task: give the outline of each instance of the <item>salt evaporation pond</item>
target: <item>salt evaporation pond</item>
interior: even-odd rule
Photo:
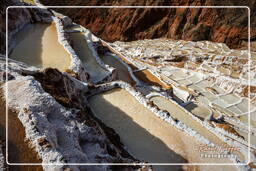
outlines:
[[[58,41],[58,37],[56,28],[54,23],[50,24],[46,24],[36,23],[37,24],[28,25],[14,36],[16,44],[15,48],[13,50],[9,56],[12,59],[23,62],[36,67],[43,68],[49,67],[56,68],[62,71],[69,68],[70,62],[70,56],[64,48]]]
[[[151,99],[160,109],[168,111],[172,117],[176,118],[191,128],[196,131],[216,145],[223,146],[221,147],[230,146],[224,142],[211,132],[205,127],[201,125],[198,121],[194,120],[190,115],[183,110],[177,105],[173,102],[164,98],[159,96],[154,96],[156,97],[152,97]],[[241,153],[239,152],[234,152],[234,154],[238,155],[242,158],[243,157]]]
[[[114,68],[116,68],[117,72],[117,79],[124,81],[131,84],[132,85],[136,84],[135,83],[135,82],[132,78],[126,66],[117,59],[111,55],[109,54],[105,54],[107,55],[102,55],[101,57],[103,62]]]
[[[214,135],[204,127],[198,122],[192,119],[192,117],[183,110],[178,105],[171,101],[159,96],[154,96],[156,97],[152,97],[151,99],[159,108],[163,110],[167,110],[171,115],[172,117],[176,118],[198,132],[206,138],[207,138],[213,142],[213,143],[221,145],[222,144],[221,140]]]
[[[69,33],[72,44],[73,47],[76,53],[82,61],[85,66],[86,70],[90,76],[91,81],[96,82],[100,81],[107,76],[108,72],[99,65],[96,60],[92,53],[91,49],[88,46],[87,42],[85,38],[84,33],[79,33]]]
[[[119,135],[122,142],[130,153],[136,158],[143,161],[157,163],[172,163],[201,162],[225,162],[231,162],[226,159],[216,160],[218,159],[204,159],[200,158],[199,153],[196,149],[200,143],[193,137],[185,134],[159,118],[153,113],[141,104],[129,93],[125,90],[121,89],[114,89],[104,93],[92,96],[89,100],[90,107],[94,114],[98,118],[109,127],[113,128]],[[154,169],[158,171],[167,170],[178,170],[183,168],[177,165],[175,166],[153,166]],[[232,170],[233,168],[226,168]]]

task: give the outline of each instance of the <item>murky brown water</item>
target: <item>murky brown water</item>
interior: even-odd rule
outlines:
[[[56,68],[63,71],[69,67],[70,63],[70,56],[63,47],[58,41],[57,31],[54,23],[50,24],[35,24],[26,26],[25,28],[15,35],[15,40],[18,44],[16,46],[9,56],[11,58],[28,64],[34,66],[41,68],[51,67]]]

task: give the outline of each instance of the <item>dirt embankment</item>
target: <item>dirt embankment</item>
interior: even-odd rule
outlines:
[[[41,161],[38,157],[36,152],[29,146],[29,142],[25,141],[25,132],[24,128],[22,124],[17,117],[18,113],[17,111],[9,109],[7,115],[8,113],[8,162],[11,163],[41,163]],[[6,119],[6,107],[5,109],[6,103],[4,99],[3,91],[4,90],[0,89],[0,137],[1,141],[6,141],[5,139]],[[17,166],[13,166],[9,165],[8,167],[10,171],[11,170],[24,171],[24,170],[29,171],[42,171],[43,169],[41,165],[35,166],[27,166],[23,165]]]
[[[175,39],[194,40],[192,41],[208,40],[216,42],[224,42],[231,48],[238,48],[245,45],[241,44],[248,39],[248,10],[245,8],[213,9],[209,8],[197,9],[188,8],[156,9],[149,8],[131,9],[114,9],[97,9],[56,9],[72,18],[76,22],[86,27],[98,36],[107,41],[111,42],[119,40],[124,41],[129,41],[148,38],[149,39],[163,37]],[[221,1],[209,0],[204,0],[200,1],[192,0],[156,1],[150,0],[134,1],[136,0],[128,1],[124,0],[114,1],[97,1],[99,0],[85,1],[80,0],[72,1],[48,0],[41,0],[46,5],[75,5],[73,6],[110,5],[122,6],[126,5],[133,6],[137,5],[160,6],[221,6],[232,6],[245,5],[250,7],[251,9],[255,9],[256,5],[256,0],[250,0],[236,1],[228,0]],[[256,23],[253,19],[256,15],[256,11],[251,10],[251,27],[256,28]],[[256,38],[256,33],[255,29],[251,29],[251,38],[252,40]]]

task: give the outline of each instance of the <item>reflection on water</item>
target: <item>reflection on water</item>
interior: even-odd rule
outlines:
[[[16,46],[11,53],[9,57],[16,60],[21,61],[26,63],[40,68],[44,68],[49,67],[56,68],[62,71],[68,68],[70,64],[70,56],[63,47],[58,41],[57,31],[54,23],[50,24],[35,24],[26,26],[26,27],[14,36],[16,42]]]

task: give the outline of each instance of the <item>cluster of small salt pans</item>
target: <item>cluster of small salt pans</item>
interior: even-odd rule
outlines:
[[[224,89],[222,90],[226,93],[216,96],[215,100],[211,100],[203,98],[202,101],[207,102],[207,106],[213,103],[218,103],[218,100],[225,100],[221,97],[224,95],[227,95],[231,93],[235,90],[240,88],[241,89],[240,85],[248,85],[248,81],[242,77],[248,73],[248,64],[247,51],[232,50],[228,48],[225,44],[209,42],[208,41],[202,42],[196,42],[178,41],[162,39],[158,39],[154,40],[141,40],[130,42],[116,42],[111,44],[113,48],[121,53],[125,56],[130,59],[141,59],[146,61],[152,57],[158,57],[155,63],[164,63],[164,60],[169,58],[173,59],[173,56],[178,55],[183,56],[187,56],[189,61],[201,61],[196,58],[204,59],[200,67],[193,71],[188,71],[186,67],[180,68],[175,67],[166,65],[161,67],[148,66],[151,70],[156,71],[161,75],[167,73],[169,78],[172,74],[172,69],[173,70],[183,71],[187,76],[183,77],[173,74],[174,76],[178,76],[172,81],[167,83],[174,85],[184,85],[185,82],[189,81],[194,76],[198,77],[197,81],[193,81],[189,83],[185,84],[187,86],[195,86],[199,83],[214,76],[216,82],[212,82],[208,87],[215,86],[220,86],[219,89]],[[219,64],[222,64],[232,66],[239,66],[241,69],[240,76],[237,80],[232,78],[228,75],[223,75],[220,71],[216,71]],[[237,101],[232,103],[228,102],[228,104],[223,108],[235,107],[243,103],[246,99],[237,97]],[[216,73],[210,73],[200,72],[206,68],[201,66],[206,65]],[[228,137],[236,137],[240,143],[247,144],[247,142],[240,138],[230,134],[229,133]],[[212,131],[221,133],[222,131],[222,135],[227,135],[226,131],[219,129],[218,129]],[[230,81],[232,84],[232,86],[221,86],[218,82],[226,83],[230,85]],[[255,67],[251,67],[252,77],[255,78]],[[166,72],[162,72],[161,69],[166,67],[167,68]],[[202,89],[201,93],[205,93],[206,91]],[[181,95],[185,93],[181,91],[176,91],[181,93]],[[253,85],[255,81],[251,80],[251,82]],[[256,108],[252,106],[252,111]],[[242,113],[244,114],[248,114],[248,112]],[[245,64],[241,63],[245,61]],[[255,61],[251,62],[255,64]],[[135,66],[141,66],[140,64]],[[237,116],[240,114],[236,114]]]
[[[225,76],[230,76],[234,72],[238,72],[239,75],[238,78],[246,78],[246,75],[249,70],[248,63],[249,56],[247,50],[237,50],[229,49],[225,44],[221,43],[216,43],[207,41],[195,42],[180,40],[159,39],[149,40],[141,40],[129,42],[115,42],[111,45],[117,50],[123,53],[127,56],[131,58],[136,58],[141,59],[146,61],[153,58],[156,58],[156,64],[168,64],[167,60],[172,60],[177,56],[184,57],[188,58],[188,61],[196,62],[201,61],[205,65],[212,69],[218,75],[222,74],[226,75],[218,67],[223,64],[223,67],[229,67],[225,69],[227,69],[229,73]],[[256,70],[253,65],[255,62],[253,61],[250,69],[252,73],[251,78],[256,78],[255,74]],[[234,66],[238,68],[238,71],[233,70]],[[241,59],[245,63],[241,64]],[[203,69],[203,67],[199,69]],[[254,83],[254,81],[251,82]]]

